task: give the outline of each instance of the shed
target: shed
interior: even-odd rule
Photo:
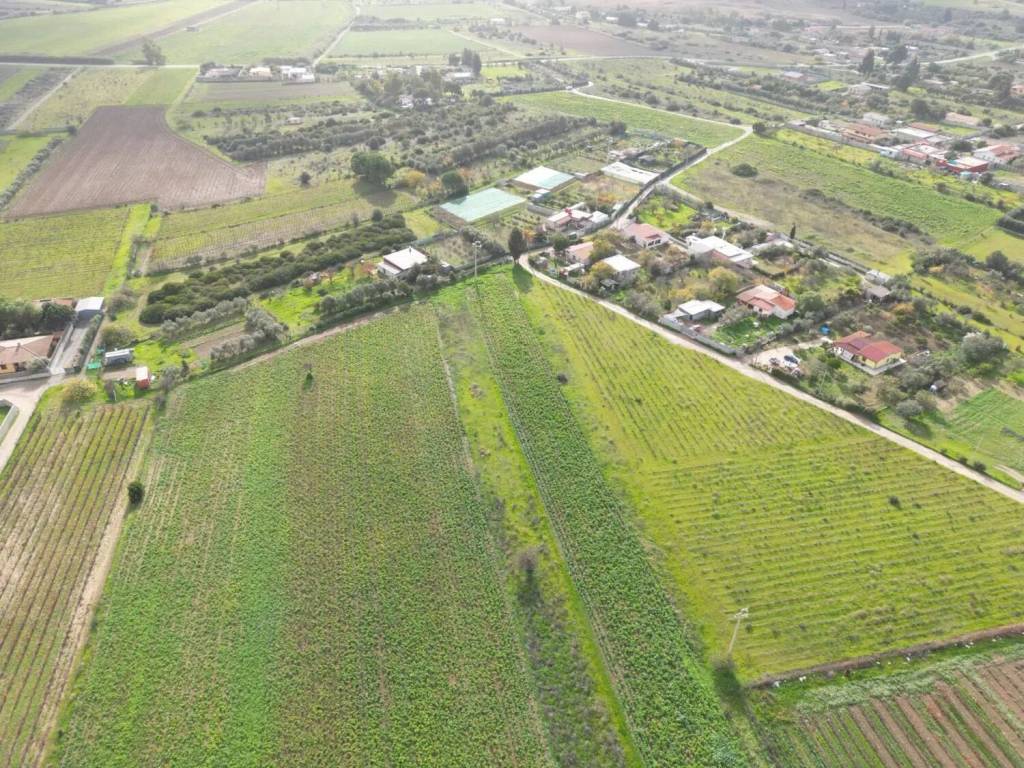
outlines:
[[[135,384],[138,389],[148,389],[151,384],[151,377],[149,369],[147,366],[140,366],[135,368]]]
[[[126,365],[132,362],[134,354],[133,349],[123,349],[113,350],[105,353],[103,357],[103,367],[109,367],[121,365]]]
[[[104,298],[99,296],[81,298],[74,306],[76,320],[88,320],[102,313],[104,302]]]

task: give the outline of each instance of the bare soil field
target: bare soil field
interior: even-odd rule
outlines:
[[[139,202],[154,201],[163,209],[203,206],[260,194],[265,186],[265,166],[235,167],[174,134],[166,124],[163,107],[100,107],[86,122],[73,140],[65,143],[33,181],[15,200],[9,210],[9,216],[16,217]]]
[[[645,46],[602,33],[568,25],[540,25],[536,26],[520,26],[513,28],[516,32],[544,44],[560,45],[567,51],[575,51],[580,53],[605,56],[646,56],[659,55],[659,52]]]

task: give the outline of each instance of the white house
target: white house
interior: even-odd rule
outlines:
[[[748,268],[753,265],[754,259],[751,253],[717,236],[710,236],[702,238],[696,235],[691,235],[685,240],[689,255],[696,257],[709,256],[714,259],[727,262],[741,267]]]
[[[401,250],[385,255],[378,267],[378,272],[382,277],[401,278],[408,276],[414,267],[424,264],[428,261],[428,256],[415,248],[410,246]]]
[[[597,263],[604,264],[611,268],[614,274],[611,279],[618,285],[625,285],[631,283],[639,273],[641,265],[621,254],[616,254]]]
[[[675,314],[676,317],[693,322],[703,320],[710,317],[714,318],[721,314],[725,308],[721,305],[713,301],[704,299],[691,300],[679,305]]]

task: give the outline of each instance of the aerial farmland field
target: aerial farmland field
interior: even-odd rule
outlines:
[[[7,20],[0,26],[0,52],[10,54],[37,54],[59,56],[88,54],[125,40],[154,32],[163,27],[224,4],[223,0],[159,0],[158,2],[129,5],[113,8],[103,8],[80,13],[30,16]]]
[[[30,163],[37,153],[49,144],[51,137],[43,136],[28,136],[24,137],[6,137],[0,138],[0,191],[6,189],[15,179],[22,170]]]
[[[0,601],[0,658],[4,695],[0,700],[0,766],[7,768],[36,764],[43,750],[76,652],[87,631],[89,609],[98,597],[117,537],[125,502],[125,487],[148,429],[148,411],[145,405],[103,406],[65,412],[53,401],[44,412],[36,415],[16,454],[0,476]]]
[[[99,106],[123,104],[146,87],[154,72],[142,69],[89,69],[79,71],[66,83],[62,85],[30,114],[18,127],[28,130],[42,131],[82,125]],[[67,73],[61,72],[61,78]]]
[[[14,201],[9,210],[11,216],[24,216],[145,201],[152,201],[166,209],[201,206],[257,195],[263,190],[265,183],[265,166],[236,166],[218,158],[173,133],[166,124],[163,108],[159,106],[103,107],[95,112],[73,139],[69,140]],[[70,176],[78,180],[73,186],[65,182]]]
[[[127,236],[126,225],[132,209],[128,207],[117,208],[11,221],[0,221],[0,252],[5,256],[0,262],[0,291],[4,297],[31,299],[94,295],[102,289]]]
[[[347,34],[330,52],[331,57],[337,59],[353,58],[402,57],[413,57],[427,55],[445,55],[459,52],[468,46],[478,50],[482,56],[492,58],[498,53],[494,49],[473,44],[445,29],[434,29],[422,28],[379,31],[354,31]]]
[[[583,117],[593,117],[602,121],[624,121],[630,129],[651,131],[675,138],[682,138],[711,148],[741,136],[741,129],[726,124],[701,121],[681,115],[638,105],[630,106],[622,103],[561,92],[552,92],[527,95],[515,98],[516,103],[531,108]]]
[[[252,2],[231,13],[198,25],[194,30],[181,29],[160,39],[160,46],[170,63],[198,63],[209,61],[256,63],[266,58],[312,57],[322,52],[352,16],[352,7],[342,0],[289,0],[283,3]],[[141,45],[120,54],[120,58],[139,59]]]
[[[1016,504],[858,428],[739,375],[708,359],[673,347],[638,326],[565,291],[533,282],[522,295],[537,326],[542,328],[556,369],[569,372],[567,391],[603,464],[631,500],[639,527],[655,548],[657,560],[698,627],[711,654],[724,653],[731,630],[728,614],[748,606],[752,617],[736,645],[736,665],[743,680],[1023,621],[1016,595],[1015,543],[1021,538]]]

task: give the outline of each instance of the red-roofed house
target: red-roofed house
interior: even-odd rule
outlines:
[[[1020,147],[1010,144],[997,144],[978,149],[973,153],[975,157],[991,164],[1008,164],[1014,160],[1022,154]]]
[[[842,136],[850,141],[870,144],[888,137],[890,133],[886,130],[876,126],[863,123],[853,123],[843,128],[841,132]]]
[[[623,229],[623,235],[627,238],[643,248],[650,248],[659,246],[669,241],[670,237],[665,231],[646,223],[635,222],[630,224]]]
[[[747,306],[762,316],[774,316],[784,320],[789,317],[796,311],[796,301],[790,297],[783,294],[765,285],[757,285],[744,291],[737,295],[737,301]]]
[[[60,334],[53,334],[9,340],[0,341],[0,375],[13,374],[28,371],[35,361],[41,361],[40,364],[47,363],[60,339]]]
[[[858,331],[836,341],[833,345],[833,351],[841,358],[866,370],[870,373],[877,373],[902,363],[903,350],[891,342],[876,338],[864,331]]]

